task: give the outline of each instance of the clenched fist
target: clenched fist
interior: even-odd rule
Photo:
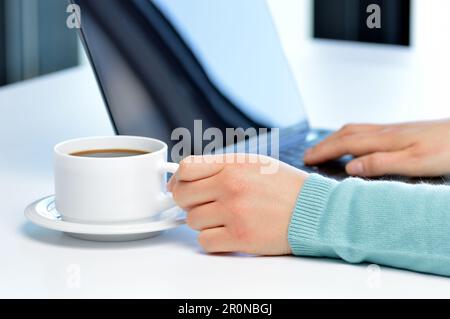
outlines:
[[[307,177],[306,173],[270,158],[255,155],[233,154],[227,155],[196,157],[189,157],[181,162],[179,170],[171,179],[168,184],[168,188],[173,194],[175,200],[180,207],[187,211],[187,224],[192,228],[199,231],[199,243],[209,253],[228,252],[238,252],[261,255],[283,255],[291,253],[288,241],[288,228],[297,197]],[[278,169],[272,170],[263,170],[269,165]]]

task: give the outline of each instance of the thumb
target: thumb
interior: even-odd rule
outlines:
[[[348,174],[352,176],[371,177],[393,174],[411,176],[415,175],[415,170],[412,163],[408,163],[409,150],[401,150],[403,151],[391,152],[378,152],[355,159],[350,162],[346,165],[346,170]]]

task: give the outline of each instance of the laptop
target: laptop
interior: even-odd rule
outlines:
[[[254,128],[259,132],[269,129],[268,133],[263,133],[259,136],[238,136],[225,147],[225,151],[237,150],[242,143],[248,152],[258,152],[248,142],[256,138],[266,137],[269,142],[275,131],[280,135],[277,156],[280,160],[308,172],[316,172],[338,179],[346,178],[345,165],[349,158],[343,158],[318,167],[306,167],[302,161],[304,151],[329,135],[330,131],[310,128],[300,94],[286,58],[268,5],[265,0],[107,0],[71,0],[73,4],[80,5],[81,23],[80,35],[95,74],[114,128],[117,134],[153,137],[163,140],[171,147],[177,142],[171,134],[177,128],[185,128],[194,135],[209,128],[217,128],[225,133],[227,128]],[[204,144],[194,143],[193,154],[203,154]],[[405,181],[416,182],[414,178]]]

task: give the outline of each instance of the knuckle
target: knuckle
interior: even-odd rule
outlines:
[[[176,174],[178,178],[179,179],[183,180],[184,179],[189,178],[191,170],[193,164],[198,163],[202,163],[203,159],[202,158],[198,156],[191,155],[184,158],[184,159],[180,161],[178,170]]]
[[[346,131],[352,129],[352,128],[354,125],[353,123],[349,123],[344,125],[343,125],[341,129],[342,131]]]
[[[383,167],[385,160],[384,156],[381,154],[372,154],[374,155],[368,157],[365,162],[364,167],[365,165],[365,170],[370,173],[374,173],[378,171]]]
[[[412,168],[421,168],[424,166],[424,162],[429,155],[430,154],[435,154],[437,153],[430,152],[430,150],[423,146],[417,146],[410,149],[407,156],[408,158],[408,166]]]
[[[383,143],[383,144],[390,145],[394,145],[399,143],[402,142],[404,135],[400,128],[393,127],[389,127],[387,128],[386,128],[381,132],[379,137]]]
[[[355,132],[356,126],[357,128],[356,124],[350,123],[345,125],[341,128],[341,132],[343,133],[350,134],[354,132]]]
[[[236,180],[232,181],[228,181],[230,182],[226,183],[227,193],[230,195],[236,195],[240,193],[241,193],[242,189],[239,182]]]
[[[376,154],[373,155],[368,157],[366,161],[366,165],[367,169],[372,170],[373,170],[377,167],[381,165],[382,161],[382,157]]]
[[[179,167],[175,175],[174,175],[178,181],[185,179],[186,175],[187,170],[188,172],[187,164],[184,162],[180,162]]]
[[[381,132],[382,133],[389,135],[398,134],[402,133],[404,130],[403,128],[395,126],[385,126]]]
[[[184,172],[187,168],[188,165],[194,161],[194,156],[190,155],[187,157],[186,157],[180,161],[180,166],[178,170],[180,172]]]
[[[195,159],[196,156],[192,155],[190,155],[186,157],[181,161],[181,163],[188,164],[193,163]]]
[[[232,235],[236,240],[246,242],[249,236],[250,231],[251,227],[250,228],[251,223],[248,221],[247,214],[249,210],[249,205],[245,201],[241,200],[236,200],[231,203],[229,208],[229,212],[230,216],[229,223]]]
[[[411,160],[417,159],[421,159],[431,153],[436,153],[434,152],[430,152],[430,150],[425,147],[421,145],[416,145],[416,146],[411,148],[409,155],[410,155]]]
[[[230,227],[230,232],[232,236],[237,242],[244,243],[248,243],[250,238],[250,231],[246,224],[244,223],[234,223],[232,227]]]
[[[229,169],[224,170],[223,174],[220,177],[225,188],[226,193],[229,195],[236,195],[242,193],[245,189],[247,184],[244,177],[243,178],[243,174],[239,174],[237,170],[229,168]]]

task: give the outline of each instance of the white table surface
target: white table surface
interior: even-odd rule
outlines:
[[[28,223],[23,216],[24,207],[36,199],[53,193],[52,168],[52,146],[58,142],[75,137],[113,134],[93,76],[88,67],[80,67],[20,84],[0,89],[0,292],[1,298],[22,297],[90,298],[95,297],[154,298],[251,298],[406,297],[450,297],[450,279],[382,267],[376,275],[364,265],[351,265],[335,260],[288,257],[211,256],[203,253],[196,242],[196,233],[184,226],[149,240],[120,243],[101,243],[78,240],[54,231],[46,230]],[[418,72],[402,59],[409,55],[401,50],[370,50],[326,43],[320,43],[292,64],[308,107],[308,112],[314,125],[337,127],[348,120],[388,122],[394,120],[449,116],[450,102],[440,83],[434,85],[409,78]],[[372,99],[364,94],[373,91]],[[384,64],[372,63],[379,58]]]

